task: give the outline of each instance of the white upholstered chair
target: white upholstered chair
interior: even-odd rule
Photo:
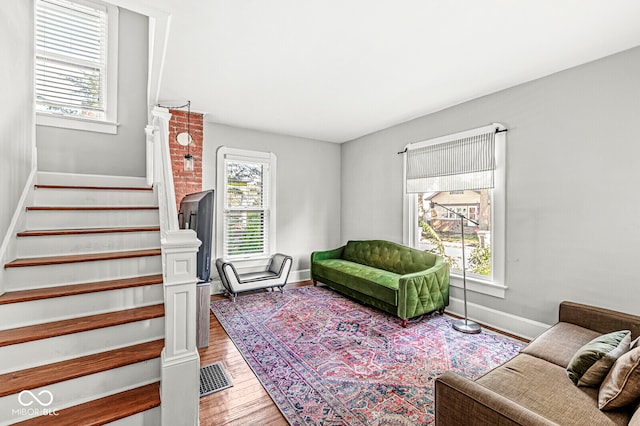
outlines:
[[[216,267],[222,283],[226,292],[234,302],[238,293],[245,291],[267,288],[273,288],[278,287],[282,292],[292,266],[292,257],[279,253],[272,256],[266,270],[262,271],[242,274],[238,274],[233,264],[219,257],[216,261]]]

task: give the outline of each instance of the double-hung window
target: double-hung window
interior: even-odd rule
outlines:
[[[218,160],[217,183],[219,205],[217,223],[217,255],[229,259],[245,260],[266,258],[273,254],[275,245],[275,177],[276,159],[274,154],[221,147],[218,151]]]
[[[440,254],[451,267],[451,286],[461,286],[462,267],[466,269],[469,289],[498,297],[504,297],[505,221],[505,139],[504,127],[498,124],[487,126],[408,145],[405,153],[404,184],[405,189],[404,214],[404,241],[406,245]],[[462,233],[464,233],[464,251],[462,244]],[[460,214],[469,220],[461,221]]]
[[[36,0],[35,17],[36,34],[35,39],[35,99],[38,124],[59,127],[115,133],[117,82],[117,23],[118,13],[116,7],[82,0]]]

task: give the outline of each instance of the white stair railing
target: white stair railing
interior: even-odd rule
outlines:
[[[199,404],[199,357],[196,346],[196,256],[200,242],[193,230],[179,230],[177,212],[175,206],[175,194],[168,138],[170,113],[165,108],[155,107],[152,112],[153,122],[146,128],[147,140],[147,180],[153,186],[158,198],[160,221],[165,313],[165,346],[162,352],[161,377],[161,413],[163,426],[193,426],[198,424]]]

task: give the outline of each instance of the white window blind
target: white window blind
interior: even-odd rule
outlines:
[[[268,239],[269,233],[270,198],[269,193],[269,163],[231,159],[225,159],[225,198],[224,221],[224,249],[225,257],[249,257],[268,254],[269,243]]]
[[[102,120],[106,118],[107,23],[107,13],[105,9],[64,0],[36,0],[36,61],[35,80],[36,107],[38,111],[64,115]]]
[[[427,145],[407,148],[406,169],[406,193],[419,193],[494,188],[495,154],[494,140],[495,136],[495,128],[479,132],[466,132],[463,137],[454,138]]]

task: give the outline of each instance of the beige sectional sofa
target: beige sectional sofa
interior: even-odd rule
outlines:
[[[577,351],[593,339],[606,333],[621,330],[630,330],[632,340],[640,336],[640,316],[626,314],[605,309],[569,302],[561,302],[559,313],[559,322],[535,339],[514,358],[473,382],[451,372],[447,372],[436,380],[436,426],[485,425],[627,425],[640,426],[640,399],[622,408],[610,411],[603,411],[598,408],[598,388],[577,386],[567,377],[566,368]],[[638,378],[637,370],[635,374],[631,377]]]

